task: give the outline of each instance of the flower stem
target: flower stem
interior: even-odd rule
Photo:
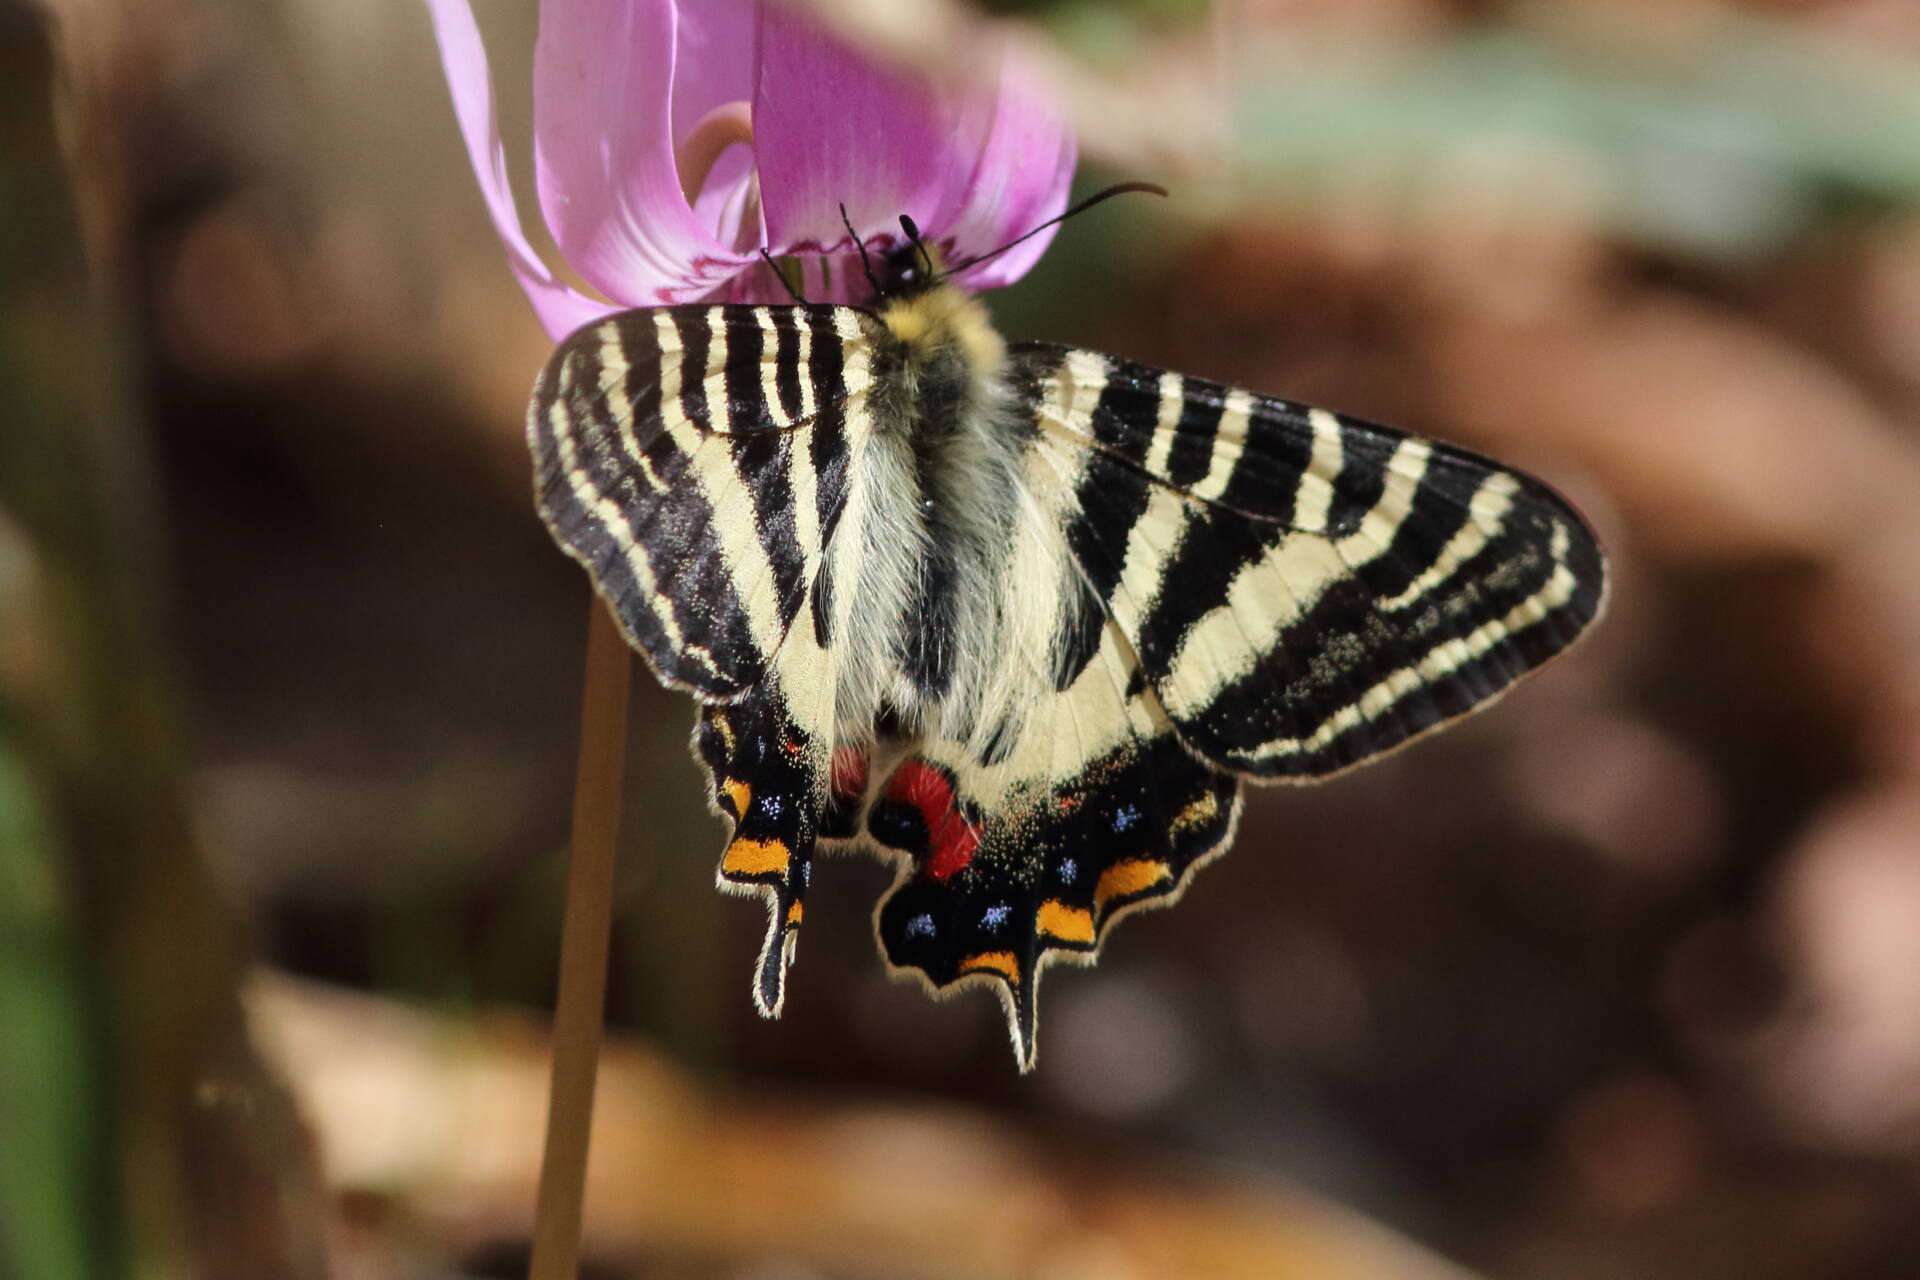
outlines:
[[[530,1280],[573,1280],[577,1272],[587,1164],[609,954],[616,844],[620,821],[631,659],[627,646],[601,599],[592,600],[586,654],[581,728],[554,1026],[549,1112],[531,1252]]]

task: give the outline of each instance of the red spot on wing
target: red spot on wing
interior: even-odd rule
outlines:
[[[969,865],[980,840],[975,828],[955,811],[950,809],[941,825],[934,833],[931,853],[924,872],[935,881],[944,881]]]
[[[848,800],[858,800],[864,795],[867,783],[868,771],[867,759],[864,753],[853,747],[840,747],[835,750],[831,758],[829,786],[831,794],[836,798]]]
[[[899,766],[888,785],[888,799],[913,805],[921,814],[930,836],[929,854],[920,872],[936,882],[945,882],[968,865],[979,843],[978,832],[959,812],[955,804],[952,783],[943,772],[919,760],[910,760]]]

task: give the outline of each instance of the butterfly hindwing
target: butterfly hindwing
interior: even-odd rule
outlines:
[[[768,934],[759,959],[753,991],[756,1006],[770,1016],[777,1015],[784,999],[784,976],[802,920],[814,849],[825,803],[817,777],[818,744],[786,715],[784,707],[769,687],[734,703],[703,706],[694,739],[695,753],[709,771],[711,804],[731,828],[716,878],[722,890],[763,896],[769,908]]]
[[[876,912],[876,931],[890,965],[916,973],[935,991],[985,981],[1002,996],[1017,1057],[1026,1070],[1036,1058],[1037,984],[1051,960],[1091,961],[1113,922],[1132,908],[1170,902],[1183,891],[1192,871],[1228,841],[1238,812],[1239,781],[1198,759],[1180,744],[1149,688],[1134,678],[1130,648],[1115,624],[1099,623],[1093,651],[1064,689],[1044,694],[1018,744],[994,762],[979,760],[958,743],[928,742],[888,771],[867,807],[864,831],[870,842],[899,863],[899,877]]]
[[[1056,957],[1092,959],[1106,930],[1125,910],[1178,896],[1191,869],[1226,842],[1238,807],[1238,782],[1192,758],[1169,733],[1143,741],[1132,740],[1088,764],[1078,775],[1022,794],[1001,810],[981,811],[967,793],[968,776],[917,756],[904,762],[873,811],[875,841],[906,859],[901,878],[877,910],[876,927],[886,959],[896,968],[917,970],[935,990],[976,978],[993,982],[1007,1006],[1015,1049],[1024,1069],[1032,1066],[1036,1051],[1037,986],[1046,962]],[[957,843],[972,846],[964,863],[950,857],[962,822],[967,833]]]

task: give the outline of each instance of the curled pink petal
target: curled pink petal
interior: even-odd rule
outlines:
[[[458,120],[484,198],[497,231],[507,250],[511,265],[543,326],[556,340],[617,308],[586,296],[559,281],[525,239],[509,183],[485,51],[468,0],[427,0]]]
[[[938,224],[959,260],[988,252],[1021,236],[1064,211],[1077,157],[1076,141],[1061,112],[1040,88],[1038,78],[1011,50],[1003,63],[974,167],[953,208],[943,210]],[[1056,233],[1051,228],[959,277],[969,288],[979,290],[1001,287],[1022,278],[1043,253]]]
[[[971,166],[971,158],[956,167],[950,142],[958,122],[927,86],[907,74],[879,66],[800,14],[772,5],[764,13],[759,78],[754,104],[767,232],[775,252],[818,252],[848,243],[839,208],[843,205],[862,238],[886,244],[900,239],[899,216],[905,214],[931,229],[935,215]]]
[[[983,82],[934,84],[907,69],[880,66],[795,7],[743,0],[543,0],[534,64],[535,177],[540,206],[561,256],[610,303],[591,299],[559,280],[527,243],[508,185],[485,58],[468,0],[429,0],[456,108],[484,196],[517,274],[544,323],[556,336],[613,309],[701,300],[783,301],[786,291],[757,258],[761,245],[796,262],[806,296],[822,301],[862,302],[872,291],[842,220],[842,206],[871,250],[883,253],[898,243],[903,213],[954,262],[990,253],[1062,210],[1074,161],[1074,142],[1031,71],[1008,50],[975,51],[994,73]],[[994,288],[1022,276],[1051,240],[1050,231],[962,276],[971,288]]]
[[[677,154],[684,164],[687,141],[697,125],[715,113],[737,107],[743,114],[751,102],[757,57],[759,6],[756,0],[702,0],[678,5],[675,61],[671,91],[672,134]],[[762,242],[756,206],[750,227],[742,227],[740,219],[754,181],[754,154],[750,143],[736,146],[722,154],[693,195],[698,224],[731,248],[758,248]],[[682,189],[688,189],[688,174],[680,173]]]
[[[883,246],[899,241],[899,215],[906,214],[954,257],[966,258],[998,248],[1064,208],[1075,148],[1063,119],[1038,91],[1034,77],[1017,63],[1002,63],[999,82],[935,88],[916,76],[880,66],[801,16],[771,5],[764,16],[755,114],[767,234],[775,252],[818,252],[846,244],[839,208],[843,202],[856,230]],[[1017,279],[1045,248],[1050,232],[983,266],[970,282],[980,288]]]
[[[534,117],[537,182],[543,211],[560,251],[584,279],[627,306],[657,305],[703,297],[755,260],[704,227],[682,191],[675,159],[674,112],[678,13],[672,0],[547,0],[542,5],[534,72]],[[738,69],[737,57],[703,66],[701,83],[688,94],[701,101],[727,91],[722,78]]]

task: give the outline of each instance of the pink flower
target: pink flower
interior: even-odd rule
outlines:
[[[869,292],[839,207],[872,251],[899,242],[902,213],[953,262],[991,251],[1063,210],[1076,150],[1061,116],[1009,50],[981,81],[939,86],[876,64],[825,31],[801,8],[750,0],[542,0],[533,72],[534,168],[540,208],[560,254],[605,300],[586,295],[564,283],[527,243],[509,186],[485,54],[468,0],[429,0],[457,113],[487,203],[517,274],[543,324],[555,338],[615,310],[702,300],[786,301],[786,294],[758,255],[797,256],[809,300],[860,302]],[[1009,284],[1025,273],[1052,238],[1049,231],[959,276],[975,291]]]

